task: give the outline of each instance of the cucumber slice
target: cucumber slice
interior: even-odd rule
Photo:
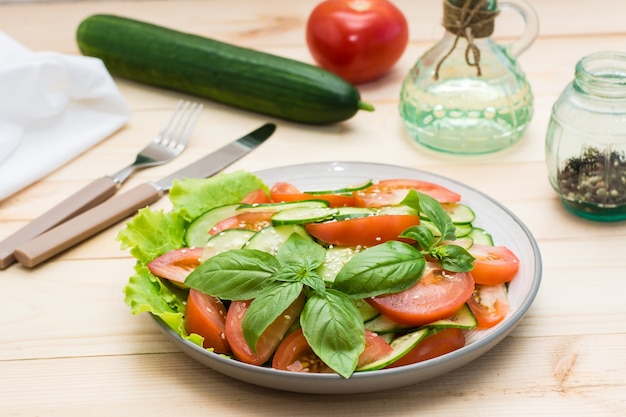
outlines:
[[[279,211],[272,216],[271,220],[273,225],[278,225],[301,224],[310,223],[332,219],[338,212],[338,210],[330,207],[296,207]]]
[[[452,317],[436,321],[419,327],[424,328],[434,328],[436,329],[452,327],[468,330],[474,329],[477,325],[476,319],[467,304],[464,304]],[[397,323],[382,315],[380,315],[375,318],[365,323],[365,329],[380,334],[384,334],[404,332],[418,326],[410,326]]]
[[[338,207],[338,213],[334,216],[335,220],[348,220],[354,218],[366,217],[371,216],[376,214],[376,211],[368,208],[352,207]]]
[[[390,206],[386,206],[380,207],[377,211],[377,215],[416,215],[419,213],[411,207],[404,205],[392,205]]]
[[[378,360],[358,368],[357,371],[368,371],[381,369],[387,366],[401,358],[409,352],[421,341],[429,334],[429,329],[423,328],[394,339],[390,344],[393,350],[390,354]]]
[[[203,261],[213,256],[231,249],[238,249],[243,247],[243,246],[255,233],[254,231],[246,229],[227,229],[211,237],[205,245],[201,261]]]
[[[471,224],[455,224],[455,234],[456,238],[461,238],[466,237],[472,232],[473,228]],[[434,225],[433,223],[428,220],[421,220],[420,224],[425,226],[430,229],[434,236],[439,238],[440,233]]]
[[[313,240],[313,239],[301,225],[282,225],[280,226],[269,226],[255,233],[243,246],[245,249],[255,249],[267,252],[275,256],[278,250],[278,249],[293,233],[297,233],[303,237]]]
[[[237,207],[238,212],[269,212],[273,211],[277,212],[290,209],[299,208],[324,208],[329,206],[329,202],[324,200],[305,200],[299,201],[273,203],[247,204],[242,204]]]
[[[185,241],[188,247],[203,247],[212,236],[209,232],[211,228],[217,224],[220,221],[236,215],[237,213],[238,204],[226,205],[214,208],[202,214],[192,221],[185,233]]]
[[[455,224],[455,234],[457,238],[463,238],[469,235],[473,229],[472,225],[470,224]]]
[[[324,263],[319,267],[316,270],[325,282],[329,283],[333,283],[340,269],[355,255],[362,250],[351,246],[333,246],[326,249],[326,255]]]
[[[396,337],[395,334],[390,333],[388,334],[383,334],[378,336],[380,337],[388,343],[391,344],[392,342],[395,338]]]
[[[475,214],[473,210],[468,206],[464,204],[458,203],[449,203],[447,204],[442,204],[443,209],[447,212],[451,219],[453,223],[458,224],[465,224],[472,223],[475,219]]]
[[[440,320],[427,324],[426,327],[439,329],[452,327],[461,329],[468,330],[474,329],[477,325],[477,321],[475,316],[467,304],[464,304],[451,318]]]
[[[306,194],[318,195],[325,194],[349,194],[355,191],[361,190],[369,187],[374,184],[371,179],[361,184],[353,185],[338,189],[330,190],[325,190],[305,191]]]
[[[440,205],[449,216],[452,222],[456,225],[471,224],[475,219],[475,214],[473,210],[468,206],[464,204],[458,203],[444,203]],[[428,217],[421,213],[420,215],[423,220],[429,221]]]
[[[473,239],[467,236],[466,236],[453,240],[444,242],[450,245],[456,245],[461,247],[467,250],[472,246],[474,242]]]
[[[471,231],[471,232],[466,236],[473,239],[474,243],[490,246],[494,245],[493,239],[491,235],[483,229],[475,227]]]
[[[395,322],[383,315],[380,315],[375,318],[365,323],[365,329],[374,332],[378,334],[387,334],[400,332],[404,332],[409,329],[416,328],[416,326],[411,326],[405,325]]]
[[[364,322],[368,322],[377,317],[381,314],[373,307],[363,299],[359,299],[354,301],[362,317]]]

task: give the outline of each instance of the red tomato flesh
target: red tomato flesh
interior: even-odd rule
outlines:
[[[460,194],[440,185],[420,180],[406,179],[392,179],[390,180],[382,180],[365,189],[354,192],[355,205],[361,207],[379,207],[398,204],[403,200],[411,189],[430,196],[441,203],[448,203],[459,202],[461,198]]]
[[[477,284],[495,285],[511,281],[517,273],[519,268],[519,260],[515,254],[507,248],[503,246],[492,246],[475,244],[469,249],[469,253],[475,258],[473,270],[471,272]]]
[[[147,266],[151,273],[161,278],[167,279],[180,284],[184,284],[185,279],[200,263],[200,259],[203,254],[203,248],[181,248],[167,252],[151,261]]]
[[[462,330],[457,328],[446,328],[428,336],[417,344],[412,350],[398,360],[387,366],[387,368],[393,368],[413,364],[444,355],[465,346],[465,339]]]
[[[322,67],[353,83],[366,82],[382,76],[400,59],[408,43],[409,35],[407,20],[400,10],[387,0],[329,0],[319,3],[309,16],[306,29],[306,38],[309,49],[316,62]]]
[[[323,362],[313,351],[305,338],[301,329],[297,329],[286,337],[275,352],[272,363],[272,367],[276,369],[297,372],[322,373],[333,373],[334,371]],[[393,350],[387,342],[375,333],[366,330],[366,344],[365,349],[359,358],[357,368],[361,367],[391,354]]]
[[[268,361],[283,339],[291,326],[299,316],[304,304],[305,300],[304,296],[300,296],[287,310],[272,323],[260,337],[256,347],[256,352],[252,350],[245,340],[242,323],[246,312],[249,306],[252,301],[231,301],[226,318],[225,333],[235,358],[243,362],[254,365],[261,365]]]
[[[419,216],[411,215],[379,215],[375,216],[362,217],[345,220],[306,224],[305,228],[309,234],[326,243],[336,245],[355,246],[359,245],[369,247],[391,240],[400,240],[398,237],[403,231],[412,226],[419,224],[420,220]]]
[[[505,284],[489,285],[483,285],[477,284],[472,297],[468,300],[468,304],[477,321],[477,329],[484,329],[490,328],[501,322],[506,317],[510,310],[510,305],[508,299],[508,294]]]
[[[297,372],[322,373],[334,373],[334,371],[329,367],[315,354],[306,340],[301,329],[297,329],[291,333],[281,342],[274,355],[272,362],[272,367],[276,369]]]
[[[256,212],[253,211],[249,212],[245,212],[220,221],[211,228],[209,232],[211,235],[215,235],[225,230],[232,229],[250,229],[248,230],[258,231],[271,225],[271,217],[276,213],[273,211],[262,211]]]
[[[231,349],[225,334],[225,324],[227,312],[225,307],[219,299],[196,290],[191,289],[188,296],[185,314],[185,328],[188,334],[194,333],[204,337],[203,347],[208,348],[213,348],[215,353],[227,354],[231,354]]]
[[[257,204],[270,203],[270,198],[263,189],[258,189],[251,192],[242,199],[241,204]]]
[[[401,292],[374,297],[367,300],[372,306],[390,319],[398,323],[413,326],[421,326],[434,321],[451,317],[472,295],[474,288],[474,281],[470,273],[456,273],[445,271],[436,264],[429,262],[422,277],[417,284],[410,288]]]
[[[270,191],[271,198],[273,202],[287,202],[313,200],[323,200],[328,201],[330,207],[346,207],[354,205],[354,199],[352,195],[336,194],[326,193],[328,194],[314,194],[301,192],[297,187],[289,183],[280,182],[275,184]]]

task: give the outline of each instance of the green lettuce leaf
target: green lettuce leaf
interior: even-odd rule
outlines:
[[[234,204],[239,202],[249,193],[257,189],[261,188],[268,192],[268,188],[261,179],[248,172],[242,171],[236,171],[231,173],[223,173],[207,179],[187,179],[180,181],[175,181],[169,193],[169,197],[173,207],[173,211],[178,211],[189,221],[195,218],[212,208],[228,204]]]
[[[230,173],[223,173],[207,179],[185,179],[174,183],[169,195],[173,209],[168,212],[146,208],[140,210],[116,236],[121,245],[122,250],[130,250],[130,254],[136,259],[135,274],[131,276],[124,290],[126,304],[131,307],[132,314],[148,312],[156,316],[184,338],[202,346],[202,338],[196,335],[186,335],[183,318],[185,310],[185,303],[188,292],[165,282],[155,276],[148,270],[147,265],[155,258],[171,250],[177,249],[185,246],[185,233],[190,221],[209,209],[223,205],[237,203],[250,192],[260,188],[268,192],[268,187],[256,176],[243,170]]]
[[[142,312],[149,312],[163,321],[169,327],[185,338],[201,346],[203,342],[203,338],[195,334],[189,335],[185,331],[183,318],[185,309],[186,291],[166,284],[152,274],[145,266],[139,264],[136,268],[136,273],[130,279],[124,290],[125,296],[125,301],[131,308],[132,314],[138,314]]]
[[[121,230],[118,234],[117,240],[121,242],[121,249],[130,249],[131,255],[137,259],[139,263],[146,264],[153,259],[166,252],[183,246],[185,231],[188,224],[182,216],[177,212],[165,212],[161,210],[153,211],[148,208],[140,209],[137,215],[126,224],[126,228]]]

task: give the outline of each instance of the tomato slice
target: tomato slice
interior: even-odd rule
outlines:
[[[428,336],[417,344],[412,350],[398,360],[387,366],[387,368],[393,368],[413,364],[444,355],[465,346],[465,338],[461,329],[457,328],[444,328]]]
[[[431,196],[441,203],[447,203],[458,202],[461,198],[460,194],[452,191],[440,185],[424,181],[411,179],[392,179],[388,180],[382,180],[367,188],[354,192],[355,205],[361,207],[379,207],[398,204],[405,198],[409,190],[413,189],[424,194]]]
[[[484,329],[490,328],[501,322],[506,317],[510,310],[510,305],[508,299],[508,294],[505,284],[487,285],[483,285],[477,284],[472,297],[467,301],[468,305],[475,316],[477,320],[477,329]]]
[[[323,362],[313,351],[304,336],[301,327],[288,335],[281,343],[278,347],[274,355],[272,363],[272,367],[276,369],[297,372],[322,373],[333,373],[334,371]]]
[[[331,368],[326,365],[313,351],[305,338],[301,329],[297,329],[287,336],[280,345],[276,351],[272,363],[272,367],[276,369],[297,372],[322,373],[330,373],[334,372]],[[392,353],[393,349],[385,340],[376,334],[366,330],[366,344],[365,349],[359,358],[357,368],[361,367],[380,359]]]
[[[301,192],[299,189],[292,184],[283,182],[279,182],[273,186],[270,193],[272,201],[277,202],[287,202],[313,200],[323,200],[328,201],[330,207],[335,207],[354,206],[354,199],[352,195],[336,194],[314,194]]]
[[[208,295],[196,290],[191,289],[188,296],[185,314],[185,328],[188,334],[194,333],[204,337],[203,347],[208,348],[213,348],[214,352],[224,354],[231,354],[231,349],[225,334],[225,322],[227,313],[226,309],[221,300],[215,297]]]
[[[291,194],[301,194],[301,192],[296,186],[291,183],[285,182],[277,182],[271,187],[270,191],[270,195],[273,201],[281,202],[274,199],[274,195]]]
[[[268,361],[283,339],[291,326],[299,316],[304,305],[305,297],[302,295],[287,308],[284,313],[280,315],[276,321],[269,326],[259,339],[254,353],[247,343],[244,336],[242,323],[246,312],[252,300],[244,301],[231,301],[226,318],[225,333],[235,358],[246,363],[256,365],[261,365]]]
[[[147,266],[151,273],[159,277],[170,280],[179,284],[184,284],[185,279],[200,263],[200,259],[203,253],[203,248],[181,248],[170,251],[152,260]]]
[[[211,228],[209,232],[211,235],[215,235],[227,229],[247,229],[255,231],[258,231],[271,225],[271,216],[276,213],[273,211],[252,211],[250,212],[246,212],[230,217],[220,221]]]
[[[359,360],[357,364],[357,369],[376,361],[389,355],[393,352],[393,348],[380,336],[373,332],[366,330],[365,332],[366,340],[364,352],[359,356]]]
[[[242,199],[241,204],[258,204],[269,203],[271,202],[270,198],[267,194],[263,189],[260,188],[251,192]]]
[[[422,277],[417,284],[410,288],[401,292],[374,297],[367,300],[373,307],[392,320],[398,323],[414,326],[424,325],[433,321],[450,317],[471,297],[474,289],[474,281],[470,273],[456,273],[445,271],[437,264],[429,262]]]
[[[419,216],[411,215],[378,215],[373,216],[354,218],[345,220],[306,224],[305,228],[309,234],[326,243],[335,245],[356,246],[358,245],[370,247],[391,240],[401,240],[398,237],[403,231],[412,226],[419,224],[420,220]]]
[[[519,268],[519,260],[515,254],[506,247],[502,246],[494,246],[475,244],[468,250],[471,255],[475,257],[474,268],[471,272],[477,284],[495,285],[511,281],[517,273]]]

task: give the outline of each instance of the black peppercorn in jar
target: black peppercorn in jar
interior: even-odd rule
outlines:
[[[599,221],[617,221],[626,219],[626,53],[614,52],[597,52],[581,59],[576,66],[574,80],[565,89],[553,107],[546,138],[546,157],[551,185],[557,192],[565,208],[582,217]]]

